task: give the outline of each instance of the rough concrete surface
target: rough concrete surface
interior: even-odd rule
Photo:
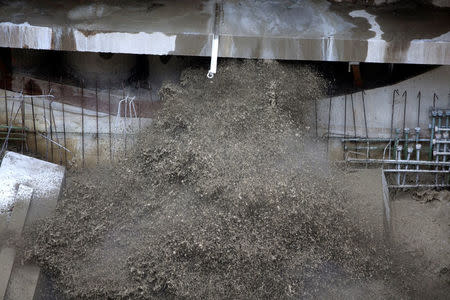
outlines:
[[[24,267],[19,263],[14,264],[16,256],[16,250],[13,245],[6,245],[0,235],[1,242],[0,263],[1,268],[0,271],[0,299],[17,300],[33,299],[36,282],[30,281],[22,281],[22,277],[29,277],[31,273],[26,270],[19,279],[17,275],[18,269]],[[14,207],[8,223],[7,232],[17,239],[22,232],[26,221],[29,208],[33,195],[33,189],[22,184],[19,187],[15,197]],[[39,268],[34,265],[34,273],[39,275]]]
[[[392,210],[392,239],[395,244],[399,246],[400,251],[399,255],[404,262],[409,260],[414,267],[427,276],[420,276],[420,273],[411,273],[411,282],[422,281],[422,286],[427,288],[414,287],[417,291],[417,296],[422,299],[431,297],[427,292],[431,289],[440,292],[440,296],[444,298],[449,295],[450,277],[450,192],[445,190],[440,192],[432,191],[427,191],[418,193],[406,192],[401,192],[393,197],[391,204]]]
[[[331,135],[342,137],[344,134],[349,137],[366,137],[365,126],[365,120],[367,124],[369,138],[391,138],[391,121],[395,135],[395,128],[403,129],[404,126],[413,132],[418,125],[421,129],[421,137],[429,137],[430,133],[428,126],[431,122],[429,110],[433,106],[439,109],[446,109],[450,107],[449,92],[450,66],[441,66],[425,73],[391,85],[364,91],[365,108],[363,105],[361,92],[336,96],[332,100],[330,109],[330,99],[325,97],[318,102],[318,129],[319,135],[326,135],[330,125]],[[400,93],[395,95],[394,104],[392,94],[396,90]],[[336,148],[342,148],[340,142]],[[405,105],[405,91],[407,96]],[[421,96],[419,105],[419,91]],[[355,120],[353,124],[353,111]],[[330,118],[330,124],[327,123]]]
[[[25,225],[31,225],[39,219],[50,216],[56,206],[64,180],[65,172],[64,167],[53,164],[16,153],[7,152],[3,158],[0,170],[0,200],[2,204],[0,212],[0,261],[1,265],[0,272],[0,299],[18,300],[33,299],[40,274],[40,268],[32,263],[25,263],[17,257],[16,241],[20,239],[20,235]]]
[[[219,57],[309,60],[436,64],[450,64],[449,45],[450,22],[448,16],[448,9],[422,6],[415,1],[405,1],[381,7],[371,7],[363,4],[351,5],[336,4],[325,0],[313,0],[295,1],[281,0],[271,1],[237,0],[219,1],[218,8],[215,1],[163,1],[156,3],[144,1],[96,1],[92,3],[81,3],[77,1],[29,1],[25,3],[17,1],[2,1],[0,15],[0,46],[16,48],[165,55],[169,54],[182,55],[211,56],[212,35],[215,27],[220,37],[219,46]]]
[[[41,218],[46,217],[55,209],[65,177],[65,168],[61,166],[16,153],[12,152],[7,152],[3,158],[0,170],[0,182],[3,182],[0,186],[0,203],[7,203],[7,206],[0,206],[0,213],[11,209],[17,189],[21,185],[25,185],[30,187],[34,190],[33,201],[28,212],[26,224],[30,224],[35,221]]]

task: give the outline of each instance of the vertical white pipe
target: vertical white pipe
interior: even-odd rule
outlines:
[[[213,78],[216,73],[217,69],[218,50],[219,40],[219,36],[215,34],[213,36],[212,46],[211,61],[210,65],[210,69],[208,72],[207,76],[209,79]]]

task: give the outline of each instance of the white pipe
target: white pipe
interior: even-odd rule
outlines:
[[[216,73],[217,69],[218,50],[219,40],[219,36],[215,34],[213,36],[212,47],[211,60],[210,69],[207,74],[208,79],[212,79]]]

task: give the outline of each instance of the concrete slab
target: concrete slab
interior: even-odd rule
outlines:
[[[8,247],[6,247],[1,249],[0,254],[0,300],[1,300],[5,299],[6,291],[8,286],[9,280],[13,265],[15,256],[15,249]]]
[[[26,224],[30,224],[39,219],[50,215],[56,207],[57,201],[59,197],[64,180],[65,172],[65,168],[61,166],[12,152],[7,152],[2,162],[0,169],[0,182],[4,183],[0,187],[0,203],[4,203],[9,202],[11,205],[19,185],[25,185],[30,187],[34,190],[33,199],[27,215]],[[3,207],[3,211],[8,210],[8,207]]]
[[[0,216],[4,223],[9,218],[7,229],[17,234],[21,234],[23,227],[39,219],[50,215],[55,208],[64,182],[65,171],[64,167],[19,154],[12,152],[7,152],[0,167],[0,187],[0,203],[3,204]],[[3,247],[0,253],[0,299],[33,299],[40,276],[40,269],[36,265],[30,264],[23,265],[18,262],[14,262],[16,249]],[[9,211],[13,207],[12,212],[9,217]],[[0,230],[6,226],[1,224]]]
[[[219,56],[224,57],[307,60],[435,64],[450,64],[450,19],[446,8],[417,7],[415,3],[377,7],[335,4],[325,0],[290,1],[286,0],[231,0],[225,1],[205,0],[148,2],[144,1],[96,1],[90,4],[76,0],[36,1],[25,2],[17,0],[3,2],[0,14],[0,47],[77,51],[165,55],[169,54],[182,55],[210,56],[213,31],[219,35]]]
[[[26,220],[27,214],[34,190],[24,185],[20,185],[16,195],[16,199],[10,220],[9,221],[7,228],[13,235],[17,236],[21,234]],[[11,276],[16,253],[14,248],[10,247],[2,247],[0,251],[0,299],[4,299],[8,289],[8,284],[10,281]]]
[[[17,236],[21,235],[24,227],[32,197],[33,193],[33,189],[25,185],[21,184],[16,194],[14,207],[8,225],[8,231]]]
[[[9,282],[8,288],[6,293],[5,300],[31,300],[35,297],[35,293],[40,276],[40,269],[38,266],[29,264],[21,265],[16,262],[13,269]]]

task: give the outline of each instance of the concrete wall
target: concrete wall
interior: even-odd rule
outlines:
[[[37,153],[39,157],[57,163],[65,164],[67,158],[68,166],[81,166],[83,162],[83,152],[85,165],[90,165],[122,156],[125,149],[129,150],[133,147],[134,137],[138,132],[139,128],[143,128],[152,122],[150,118],[124,118],[123,102],[121,108],[121,115],[117,117],[117,110],[118,104],[122,97],[112,94],[111,99],[113,109],[111,116],[106,113],[98,112],[91,110],[84,108],[82,117],[82,108],[64,103],[64,119],[63,115],[63,104],[56,100],[52,101],[46,98],[34,98],[32,107],[30,98],[24,98],[24,124],[30,131],[27,135],[27,145],[30,152]],[[22,117],[20,107],[21,100],[18,93],[6,91],[8,113],[9,118],[18,113],[13,125],[22,126]],[[53,113],[52,124],[53,141],[66,147],[68,151],[63,149],[40,135],[36,135],[36,140],[33,132],[35,125],[37,131],[50,138],[50,106]],[[0,114],[0,124],[6,124],[4,96],[5,90],[0,90]],[[34,124],[32,110],[34,108]],[[63,129],[65,124],[65,134]]]
[[[98,161],[108,161],[122,155],[126,146],[128,151],[133,145],[133,137],[136,132],[151,122],[151,118],[142,118],[124,119],[122,109],[122,117],[116,118],[118,104],[122,96],[112,95],[112,116],[100,111],[97,119],[96,110],[84,108],[82,117],[80,106],[64,104],[64,119],[63,119],[61,99],[56,99],[52,102],[48,99],[34,98],[34,110],[36,129],[43,133],[47,132],[49,137],[49,109],[51,105],[54,117],[53,128],[53,140],[64,145],[64,135],[66,139],[65,146],[71,151],[68,152],[53,144],[53,158],[52,160],[51,143],[41,136],[36,136],[37,150],[35,144],[34,134],[28,134],[27,143],[31,151],[40,153],[41,157],[57,163],[65,161],[66,157],[70,164],[82,165],[83,151],[85,164],[94,164]],[[436,93],[435,108],[450,108],[450,66],[442,66],[426,73],[393,85],[365,91],[364,99],[368,132],[368,136],[372,138],[382,137],[389,138],[391,130],[392,102],[393,91],[398,90],[394,103],[393,128],[403,128],[403,122],[407,127],[412,129],[417,126],[417,119],[419,115],[419,124],[422,129],[422,136],[429,136],[428,124],[430,123],[429,112],[433,104],[433,95]],[[363,105],[361,92],[348,95],[344,95],[332,98],[330,111],[330,98],[325,98],[318,101],[317,109],[318,135],[327,136],[329,127],[331,136],[344,137],[344,123],[346,119],[346,135],[350,137],[356,136],[361,137],[366,137]],[[34,125],[30,98],[25,98],[25,126],[32,131]],[[19,94],[7,91],[8,116],[11,112],[14,102],[14,115],[20,105]],[[0,123],[6,124],[4,99],[0,99]],[[339,138],[330,139],[331,149],[343,149]],[[14,125],[21,125],[21,113],[19,113]],[[404,118],[405,99],[402,94],[407,92],[406,111],[406,118]],[[417,95],[421,91],[421,100],[420,111],[417,110],[419,102]],[[356,125],[355,129],[353,125],[353,109]],[[342,153],[335,156],[341,160]],[[65,121],[65,136],[62,130]],[[4,96],[4,90],[0,90],[0,95]],[[108,127],[111,121],[111,131]],[[345,111],[345,101],[347,105]]]
[[[392,109],[392,97],[394,90],[398,90],[400,95],[396,95],[394,105],[393,128],[403,128],[405,103],[405,98],[402,94],[407,92],[405,127],[413,129],[417,126],[417,120],[419,115],[419,124],[424,134],[429,135],[428,125],[430,121],[429,112],[433,105],[433,95],[435,94],[439,97],[435,101],[435,108],[450,108],[450,66],[442,66],[428,72],[393,85],[365,91],[364,99],[366,112],[366,117],[369,137],[390,137]],[[344,123],[346,117],[346,135],[351,136],[366,137],[362,93],[357,93],[332,97],[330,115],[330,98],[318,100],[318,129],[319,135],[327,135],[329,118],[330,116],[330,134],[344,136]],[[352,97],[354,105],[356,129],[353,125]],[[418,112],[419,101],[418,96],[419,91],[421,93],[420,112]],[[345,98],[347,105],[345,114]]]

